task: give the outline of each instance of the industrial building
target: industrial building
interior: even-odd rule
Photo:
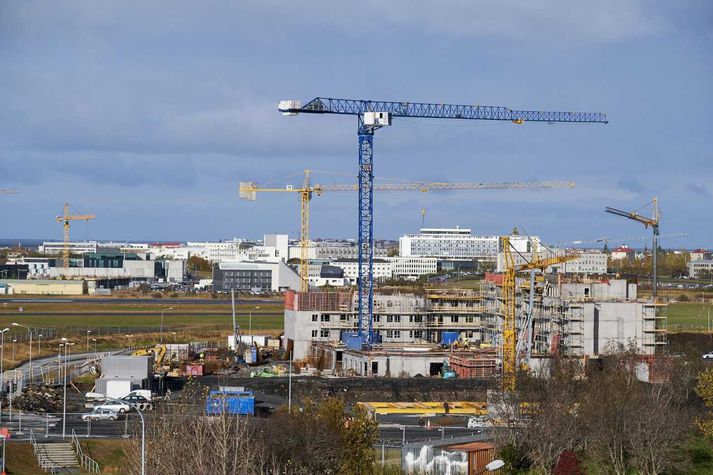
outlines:
[[[86,293],[87,289],[87,283],[80,280],[65,280],[13,279],[3,280],[0,280],[0,294],[21,295],[81,295]]]
[[[299,289],[300,279],[296,272],[282,261],[224,261],[213,265],[213,289],[222,292],[228,292],[233,289],[239,292],[272,292],[285,291],[291,289]]]

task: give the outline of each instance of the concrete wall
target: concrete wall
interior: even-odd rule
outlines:
[[[346,373],[351,370],[357,375],[361,376],[400,377],[413,377],[417,375],[426,376],[430,375],[431,362],[440,365],[446,359],[441,355],[433,355],[429,356],[427,352],[417,353],[405,355],[401,354],[393,355],[372,355],[361,353],[344,351],[342,358],[342,371]],[[372,371],[376,368],[376,374]]]
[[[612,345],[626,347],[632,342],[643,351],[648,352],[642,345],[645,338],[643,331],[643,304],[638,302],[590,302],[583,304],[584,314],[584,354],[591,356],[596,356],[612,349]]]

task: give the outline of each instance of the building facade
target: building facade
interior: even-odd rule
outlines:
[[[296,272],[282,261],[224,261],[213,265],[213,287],[215,291],[227,292],[233,289],[239,292],[276,292],[291,289],[299,289],[300,279]]]
[[[702,274],[708,273],[708,275],[713,274],[713,260],[707,259],[698,260],[692,261],[688,263],[688,273],[691,278],[700,278]]]

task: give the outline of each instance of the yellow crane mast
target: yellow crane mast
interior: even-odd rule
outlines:
[[[257,192],[278,192],[299,193],[301,215],[300,240],[300,291],[305,292],[309,291],[308,276],[309,217],[309,203],[314,193],[318,196],[325,192],[358,192],[358,184],[331,184],[327,185],[311,184],[310,179],[310,170],[304,170],[305,178],[302,186],[285,185],[280,188],[259,186],[254,182],[239,182],[239,198],[255,201]],[[399,183],[377,183],[372,187],[376,191],[405,191],[414,192],[473,190],[533,189],[574,188],[576,184],[572,181],[545,181],[543,182],[485,182],[477,183],[421,182]]]
[[[503,327],[503,343],[502,386],[504,391],[513,391],[515,387],[518,349],[516,315],[516,272],[539,270],[542,274],[550,266],[570,261],[579,257],[575,254],[545,258],[540,258],[535,245],[532,260],[518,266],[514,263],[509,236],[503,236],[500,246],[503,253],[505,264],[502,287],[504,320]],[[530,289],[531,295],[534,290],[532,286],[535,279],[531,279]],[[526,325],[529,328],[532,312]],[[530,313],[532,310],[532,298],[530,304]]]
[[[96,218],[96,216],[91,214],[81,215],[70,215],[70,204],[65,201],[64,208],[64,215],[56,217],[56,221],[63,223],[64,236],[63,259],[63,268],[69,268],[69,259],[70,253],[69,249],[70,237],[70,221],[88,221]]]

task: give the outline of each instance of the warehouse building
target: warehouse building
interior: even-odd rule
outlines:
[[[232,289],[239,292],[277,292],[292,289],[299,289],[300,279],[296,272],[283,261],[224,261],[213,265],[213,289],[220,292],[228,292]]]
[[[86,282],[79,280],[40,280],[36,279],[26,280],[16,280],[10,279],[8,280],[0,280],[0,293],[15,295],[81,295],[86,293],[87,286]]]

